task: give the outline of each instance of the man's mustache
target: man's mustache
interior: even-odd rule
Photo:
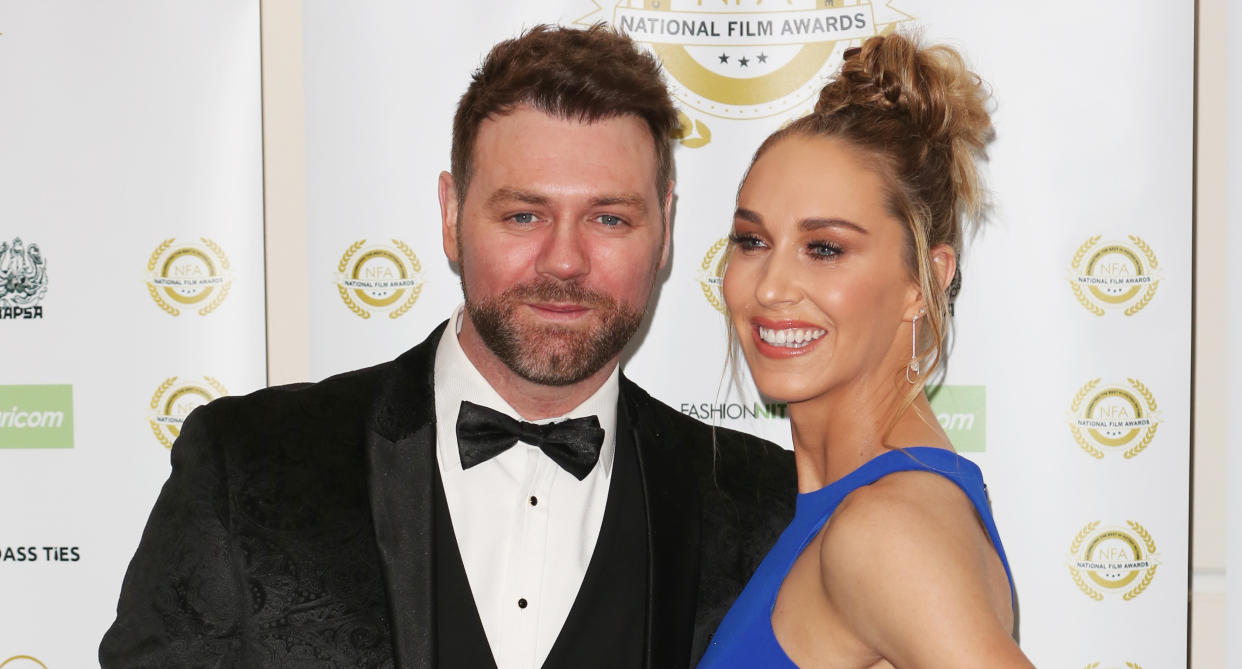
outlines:
[[[569,303],[590,308],[605,309],[615,307],[616,301],[612,297],[586,287],[576,281],[558,281],[544,277],[515,286],[505,291],[501,296],[503,300],[511,302],[544,302]]]

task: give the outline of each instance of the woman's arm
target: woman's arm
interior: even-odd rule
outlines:
[[[1013,618],[1009,586],[1003,567],[968,498],[952,481],[928,472],[902,472],[852,493],[838,508],[825,530],[820,549],[820,566],[825,596],[859,640],[898,668],[1033,667],[1012,639]]]

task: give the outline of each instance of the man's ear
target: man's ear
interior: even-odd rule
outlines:
[[[439,176],[437,189],[442,221],[442,241],[444,252],[449,261],[454,264],[459,264],[459,255],[457,227],[458,213],[458,197],[455,183],[451,174],[446,171],[442,171]]]
[[[674,193],[674,189],[675,183],[670,180],[668,184],[667,190],[664,195],[663,218],[662,222],[663,228],[663,234],[661,255],[657,269],[663,269],[667,263],[670,251],[671,235],[671,219],[673,215]]]

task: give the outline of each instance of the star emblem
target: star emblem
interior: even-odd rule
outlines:
[[[718,57],[720,62],[721,63],[723,64],[728,62],[729,58],[730,57],[723,53]]]
[[[741,57],[738,62],[741,67],[747,67],[749,63],[749,59],[745,58],[747,57]]]
[[[761,63],[766,63],[768,56],[764,53],[760,53],[757,57],[758,61]]]

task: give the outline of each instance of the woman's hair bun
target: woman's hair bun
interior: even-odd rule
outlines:
[[[942,45],[920,47],[917,38],[895,33],[868,39],[861,47],[848,50],[839,75],[823,89],[815,109],[816,115],[832,115],[852,106],[907,117],[913,134],[933,143],[965,143],[960,147],[972,152],[980,151],[990,138],[991,130],[987,105],[989,94],[980,78],[968,69],[961,56],[952,48]]]

